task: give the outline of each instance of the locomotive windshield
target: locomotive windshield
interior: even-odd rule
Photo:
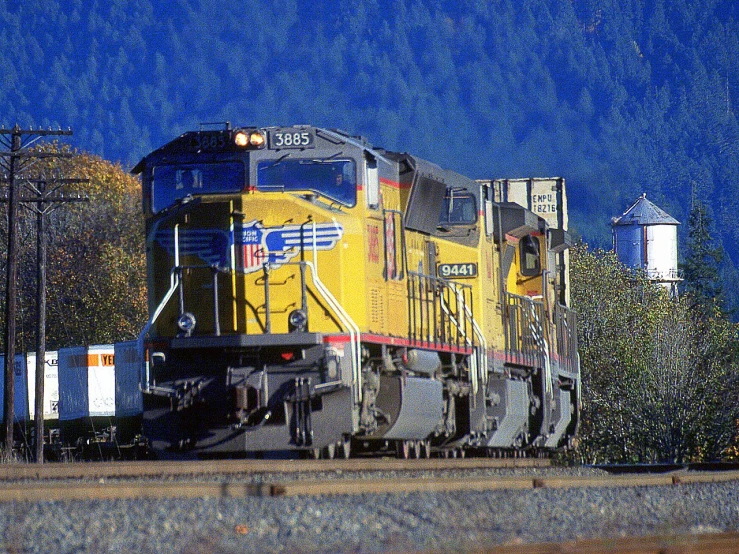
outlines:
[[[443,226],[452,225],[462,225],[475,224],[477,220],[477,203],[475,197],[466,190],[448,189],[445,197],[440,216],[439,225]]]
[[[239,192],[245,187],[245,168],[242,163],[234,162],[214,163],[163,165],[153,167],[151,186],[152,202],[152,211],[156,213],[170,206],[176,201],[185,197],[195,195]]]
[[[286,159],[281,160],[267,160],[259,162],[258,167],[257,189],[265,191],[271,190],[300,191],[308,190],[350,207],[356,204],[356,165],[354,160]]]

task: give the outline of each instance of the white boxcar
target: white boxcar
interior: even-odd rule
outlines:
[[[58,353],[59,397],[59,420],[68,421],[90,417],[111,417],[115,415],[115,378],[114,345],[95,345],[97,346],[62,348]]]

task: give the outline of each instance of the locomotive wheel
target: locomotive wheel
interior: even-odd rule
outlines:
[[[421,458],[421,441],[413,441],[413,456],[416,460]]]
[[[422,442],[423,452],[423,457],[428,460],[431,456],[431,445],[430,440],[426,440]]]
[[[349,459],[351,454],[351,439],[347,438],[339,442],[339,447],[341,457],[345,459]]]
[[[331,460],[335,459],[336,445],[332,443],[325,447],[325,458]]]
[[[396,448],[397,457],[403,459],[409,459],[410,455],[410,441],[398,441]]]

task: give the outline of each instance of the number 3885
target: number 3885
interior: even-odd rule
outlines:
[[[271,144],[272,148],[303,148],[313,146],[313,137],[312,133],[303,131],[295,131],[293,132],[274,132],[271,136]]]

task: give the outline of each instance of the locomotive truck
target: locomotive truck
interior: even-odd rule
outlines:
[[[476,181],[407,153],[387,151],[346,132],[310,126],[233,128],[228,124],[187,132],[144,157],[132,171],[141,176],[145,217],[150,318],[139,338],[145,433],[156,452],[195,455],[233,455],[285,450],[317,457],[349,456],[353,451],[392,452],[402,457],[457,454],[471,448],[493,455],[541,454],[570,446],[577,432],[580,400],[580,377],[574,314],[567,306],[566,251],[571,242],[568,232],[518,204],[504,201],[493,181]]]

